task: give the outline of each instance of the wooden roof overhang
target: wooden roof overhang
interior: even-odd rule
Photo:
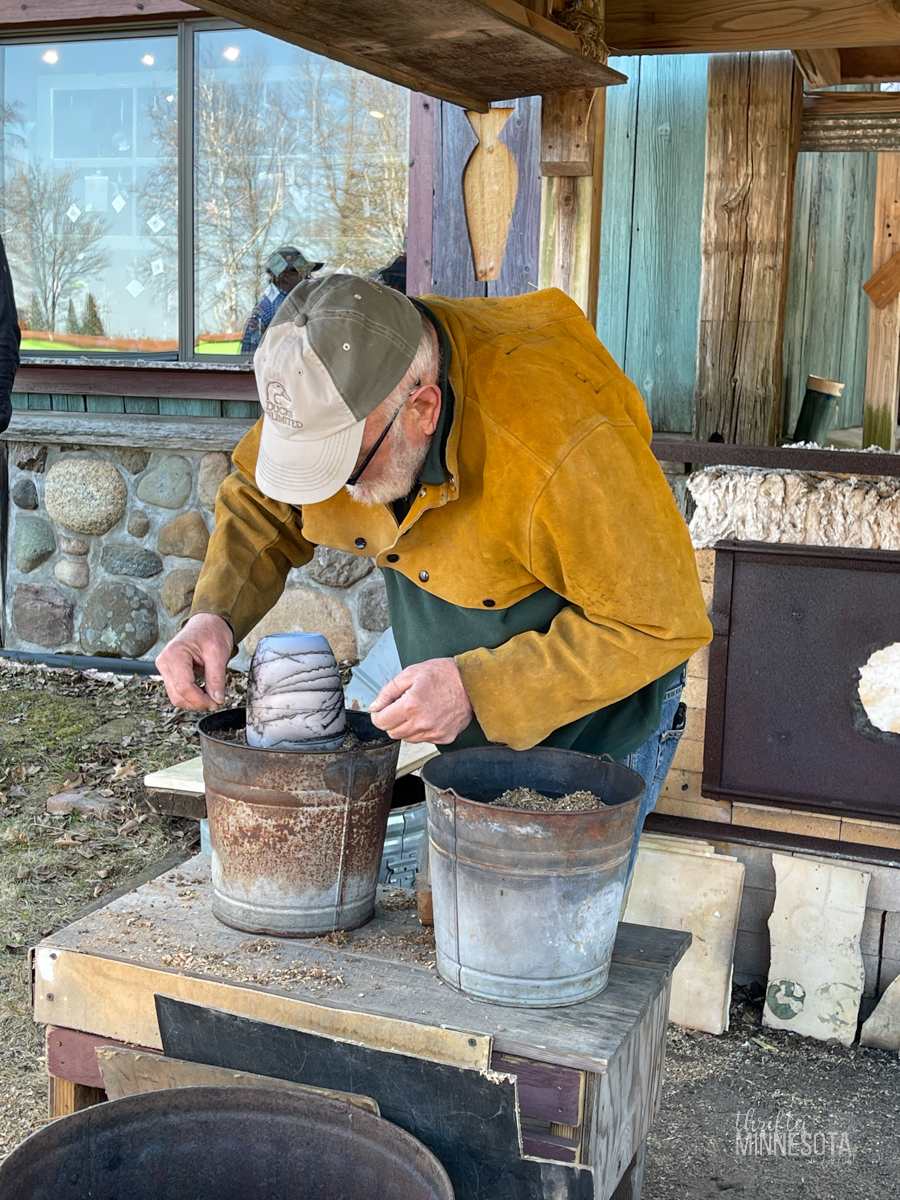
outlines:
[[[276,0],[204,0],[204,9],[409,88],[479,111],[486,111],[492,102],[537,94],[544,95],[624,83],[627,77],[583,53],[579,36],[514,0]]]

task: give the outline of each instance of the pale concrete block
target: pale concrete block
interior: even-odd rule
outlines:
[[[880,822],[843,818],[841,825],[841,840],[866,845],[884,847],[891,849],[900,849],[900,825],[893,825]]]
[[[639,847],[644,848],[703,855],[708,857],[716,853],[712,842],[701,839],[683,836],[649,832],[644,832],[640,838]]]
[[[762,933],[738,929],[735,942],[734,959],[734,973],[736,981],[740,982],[750,977],[764,981],[768,978],[770,957],[770,946],[768,930]]]
[[[711,610],[713,601],[714,586],[712,581],[708,582],[701,581],[701,590],[706,606],[708,614]]]
[[[772,851],[764,848],[740,843],[714,839],[713,843],[719,853],[732,855],[745,865],[745,889],[752,888],[770,892],[774,899],[775,877],[772,861]]]
[[[703,743],[705,739],[706,710],[702,708],[695,708],[687,707],[685,729],[683,738]]]
[[[887,989],[900,977],[900,958],[881,958],[878,984],[878,990],[879,994],[884,994]]]
[[[880,1002],[862,1027],[860,1041],[861,1046],[872,1046],[887,1050],[900,1051],[900,976],[883,993]]]
[[[702,582],[709,583],[713,582],[715,569],[715,550],[710,548],[695,550],[695,556],[699,578]]]
[[[882,928],[885,914],[880,910],[867,907],[861,933],[860,946],[862,954],[874,955],[877,959],[881,956]],[[900,946],[897,951],[900,953]]]
[[[654,811],[667,815],[677,816],[686,819],[708,821],[726,825],[731,823],[731,806],[729,802],[711,801],[706,799],[694,800],[686,800],[668,795],[661,795]]]
[[[709,653],[710,649],[709,644],[698,650],[688,661],[687,668],[687,673],[688,677],[692,677],[706,679],[708,675]]]
[[[895,913],[900,912],[900,868],[890,867],[882,864],[866,863],[863,869],[871,875],[868,896],[868,907]],[[794,856],[813,862],[833,863],[851,869],[860,869],[859,864],[841,859],[827,859],[812,855],[795,852]]]
[[[669,771],[666,777],[661,794],[683,800],[701,800],[702,775],[698,772],[682,770],[673,766]]]
[[[881,956],[888,959],[900,959],[900,912],[886,912],[884,921],[883,938],[880,948]]]
[[[749,826],[775,832],[786,832],[806,836],[840,840],[841,818],[786,809],[734,802],[732,820],[735,825]]]
[[[734,946],[744,873],[742,864],[723,857],[684,853],[649,847],[640,847],[624,919],[653,927],[686,930],[693,934],[692,945],[673,973],[670,1018],[679,1025],[719,1034],[727,1028]]]
[[[880,961],[877,955],[863,953],[862,956],[865,974],[865,978],[863,994],[865,998],[874,998],[878,993],[878,986],[880,970]]]
[[[682,699],[688,708],[706,709],[707,700],[707,680],[694,677],[688,677],[682,696]]]
[[[865,979],[860,943],[870,876],[867,872],[775,853],[772,858],[776,876],[776,901],[770,921],[771,959],[763,1021],[769,1027],[789,1030],[822,1040],[834,1038],[849,1046],[854,1040]]]
[[[745,882],[738,925],[739,930],[750,932],[760,933],[764,931],[768,932],[768,922],[773,910],[775,901],[775,890],[769,890],[747,887],[745,875]]]
[[[677,769],[702,775],[703,767],[704,746],[702,742],[687,739],[682,737],[676,750],[671,769]]]

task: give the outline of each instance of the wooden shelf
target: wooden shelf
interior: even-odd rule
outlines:
[[[581,53],[581,41],[575,34],[512,0],[363,0],[282,0],[274,10],[270,0],[204,0],[204,9],[396,83],[475,110],[486,111],[492,101],[625,83],[627,77]]]

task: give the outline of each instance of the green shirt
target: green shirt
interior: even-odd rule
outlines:
[[[545,587],[507,608],[493,610],[471,609],[451,604],[423,590],[398,571],[383,569],[395,640],[401,664],[405,667],[429,659],[455,656],[479,648],[496,648],[526,630],[546,633],[556,615],[570,603],[562,596]],[[540,744],[621,758],[637,749],[658,729],[665,692],[680,675],[681,666],[630,696],[560,728]],[[412,301],[432,319],[438,334],[441,351],[441,413],[431,446],[418,482],[437,486],[445,481],[444,451],[453,419],[454,397],[448,381],[449,341],[440,323],[420,301]],[[447,749],[467,748],[489,744],[476,718]],[[409,511],[416,489],[392,506],[399,523]]]

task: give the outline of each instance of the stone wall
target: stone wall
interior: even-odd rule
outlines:
[[[17,413],[8,433],[9,502],[4,644],[10,649],[152,660],[186,618],[214,522],[214,493],[232,467],[229,452],[248,423],[237,421],[210,421],[197,436],[198,420],[173,418],[150,425],[136,419]],[[355,660],[365,655],[389,623],[383,583],[371,560],[319,547],[311,564],[290,574],[284,597],[248,637],[235,665],[245,666],[258,638],[266,633],[300,629],[323,632],[329,639],[339,660]]]

